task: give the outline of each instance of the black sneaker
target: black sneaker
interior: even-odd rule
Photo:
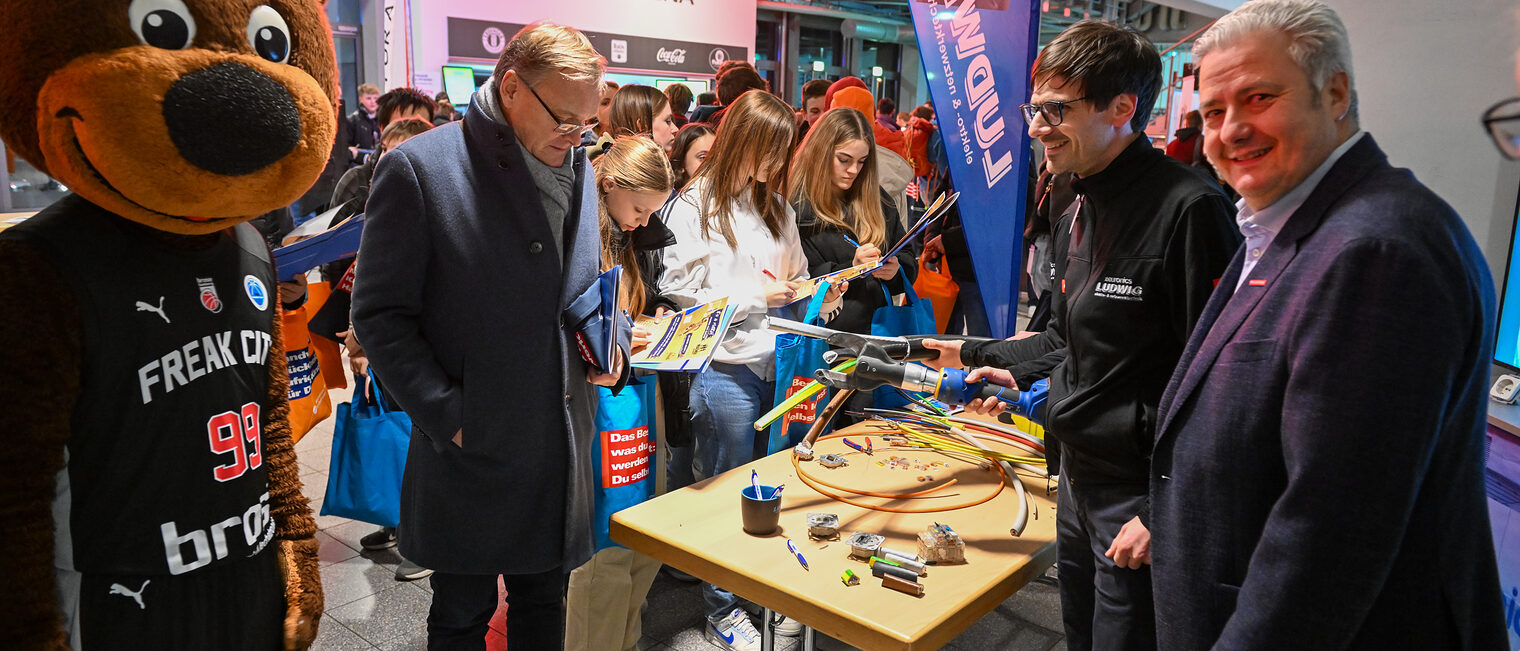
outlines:
[[[392,527],[386,527],[361,538],[360,542],[363,549],[373,551],[391,548],[397,545],[396,529]]]
[[[403,558],[395,572],[395,579],[399,581],[410,581],[425,578],[433,574],[434,570],[422,567],[411,561]]]
[[[701,580],[696,577],[668,565],[663,565],[660,571],[669,577],[679,582],[691,584],[699,583]]]

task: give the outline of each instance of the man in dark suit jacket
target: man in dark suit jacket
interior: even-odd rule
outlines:
[[[1049,377],[1049,399],[1044,418],[1051,470],[1060,474],[1056,524],[1062,612],[1067,647],[1075,651],[1143,651],[1156,648],[1148,530],[1149,454],[1160,396],[1194,325],[1238,242],[1231,207],[1218,186],[1156,150],[1142,132],[1163,83],[1161,60],[1154,45],[1135,29],[1087,19],[1068,27],[1041,52],[1033,67],[1034,93],[1021,110],[1032,136],[1044,143],[1049,171],[1071,174],[1077,196],[1053,228],[1053,310],[1048,329],[1034,336],[1011,341],[924,342],[941,353],[931,365],[984,366],[967,377],[1022,388],[1043,377]],[[967,410],[990,411],[973,400]]]
[[[1195,45],[1205,126],[1205,153],[1243,197],[1239,219],[1246,239],[1204,311],[1165,394],[1152,465],[1152,556],[1159,641],[1167,649],[1304,649],[1309,648],[1498,649],[1506,643],[1483,481],[1485,390],[1494,339],[1495,292],[1480,250],[1454,211],[1404,170],[1392,168],[1371,136],[1358,129],[1346,30],[1332,9],[1305,0],[1257,0],[1221,19]],[[1306,48],[1304,68],[1290,56],[1291,43]]]
[[[539,23],[524,29],[506,46],[492,78],[475,95],[460,128],[440,127],[409,141],[380,161],[372,186],[353,296],[354,327],[380,379],[414,423],[403,482],[399,541],[403,556],[435,571],[428,629],[430,649],[480,645],[497,604],[496,575],[502,575],[509,596],[508,644],[513,649],[558,649],[563,641],[565,576],[593,554],[591,450],[596,396],[592,383],[614,386],[619,376],[595,373],[582,361],[560,316],[569,303],[596,282],[601,257],[595,180],[578,139],[595,113],[603,62],[583,35],[570,28]]]

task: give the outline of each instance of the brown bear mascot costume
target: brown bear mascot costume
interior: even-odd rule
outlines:
[[[0,595],[0,627],[10,649],[299,649],[311,645],[322,609],[314,518],[300,491],[299,470],[289,431],[285,356],[281,353],[277,290],[268,248],[245,220],[294,202],[310,187],[324,166],[335,134],[335,59],[321,0],[2,0],[0,9],[0,135],[7,146],[74,192],[18,226],[0,232],[0,336],[10,343],[0,348],[0,554],[11,573]]]

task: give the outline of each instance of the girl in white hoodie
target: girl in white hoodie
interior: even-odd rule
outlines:
[[[736,309],[731,328],[708,369],[694,380],[690,397],[695,445],[693,471],[698,480],[716,475],[765,455],[767,438],[755,431],[752,423],[773,406],[775,393],[774,367],[775,333],[761,327],[766,314],[793,302],[800,282],[808,278],[808,263],[800,243],[794,212],[783,198],[795,129],[792,110],[776,96],[757,90],[746,93],[730,105],[706,161],[666,213],[666,225],[675,233],[676,243],[664,250],[659,290],[683,309],[727,296]],[[758,648],[759,636],[732,594],[707,583],[702,590],[709,623],[707,639],[733,649]],[[841,287],[830,290],[823,312],[831,312],[838,304]]]

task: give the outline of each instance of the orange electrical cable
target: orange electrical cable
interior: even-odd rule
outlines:
[[[907,493],[894,494],[860,490],[836,485],[824,481],[812,476],[813,481],[832,489],[862,495],[890,499],[904,499],[926,495],[948,487],[959,482],[957,478],[953,478],[946,482],[924,490]],[[838,434],[821,437],[819,440],[842,437],[846,434]],[[793,455],[793,462],[799,472],[802,472],[797,457]],[[870,438],[870,434],[859,435],[860,438]]]
[[[891,499],[900,499],[905,496],[886,495],[830,486],[803,470],[798,458],[793,454],[792,462],[799,478],[812,489],[829,498],[864,509],[894,513],[927,513],[969,508],[988,502],[997,497],[1010,479],[999,464],[993,463],[993,469],[999,474],[999,482],[991,493],[975,501],[963,504],[943,505],[925,508],[897,508],[868,504],[824,490],[825,486],[838,490]],[[846,437],[849,434],[836,433],[822,437],[818,440]],[[957,480],[953,480],[936,488],[913,494],[919,495],[949,486]]]
[[[903,499],[917,497],[933,493],[958,483],[958,479],[953,478],[946,482],[924,490],[909,493],[893,494],[854,489],[829,483],[813,476],[813,481],[826,487],[836,490],[860,495],[890,499]]]

